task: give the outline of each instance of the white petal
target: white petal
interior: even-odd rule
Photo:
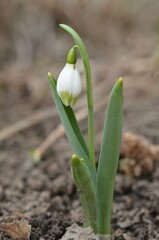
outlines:
[[[78,96],[79,96],[79,95],[81,91],[81,80],[79,72],[78,72],[76,68],[74,71],[74,78],[72,82],[72,94],[74,98]]]
[[[74,75],[74,65],[70,64],[66,64],[62,71],[61,72],[58,78],[57,83],[57,91],[60,96],[60,92],[67,91],[71,94],[71,82],[73,81]]]

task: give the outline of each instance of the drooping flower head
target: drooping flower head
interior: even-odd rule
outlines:
[[[65,106],[71,106],[75,105],[76,102],[81,91],[81,80],[80,75],[77,69],[76,68],[76,51],[74,47],[69,50],[67,57],[67,62],[65,66],[61,72],[58,78],[57,83],[57,90],[58,94],[62,101]]]

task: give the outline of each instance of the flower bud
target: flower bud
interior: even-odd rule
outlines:
[[[73,47],[69,52],[67,56],[67,62],[65,66],[61,72],[58,78],[57,83],[57,90],[58,94],[62,101],[65,106],[70,106],[72,107],[76,102],[81,91],[81,80],[80,75],[78,71],[75,66],[76,61],[76,57],[75,50]]]

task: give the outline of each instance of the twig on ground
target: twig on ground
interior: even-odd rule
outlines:
[[[37,124],[43,121],[56,115],[57,115],[57,112],[52,110],[54,109],[52,107],[45,110],[43,110],[36,112],[32,115],[13,124],[7,127],[0,131],[0,142],[7,139],[11,137],[15,134],[19,132]]]

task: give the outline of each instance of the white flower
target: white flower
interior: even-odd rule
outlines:
[[[59,76],[57,82],[57,90],[58,94],[62,101],[65,106],[70,106],[72,107],[76,102],[81,91],[81,80],[80,75],[76,68],[75,69],[75,65],[73,64],[66,63],[65,67],[64,67]]]

